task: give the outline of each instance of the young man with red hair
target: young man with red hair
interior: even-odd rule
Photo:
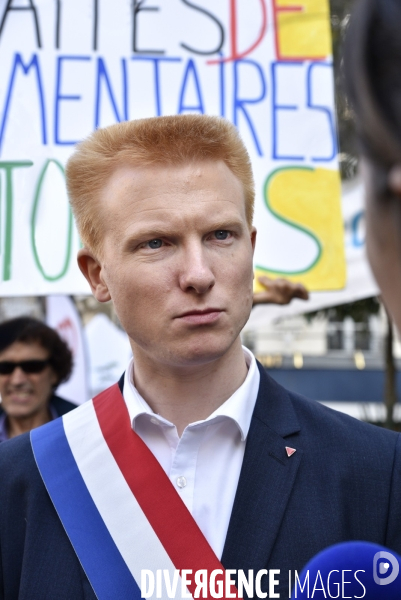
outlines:
[[[330,544],[353,539],[374,541],[400,552],[400,436],[359,422],[285,390],[271,379],[239,340],[252,306],[253,252],[257,235],[252,223],[254,189],[250,160],[235,128],[223,118],[187,115],[121,123],[94,133],[79,146],[67,165],[67,181],[71,202],[84,246],[79,252],[78,263],[99,302],[112,301],[131,343],[134,356],[118,385],[55,422],[0,448],[0,598],[67,600],[140,597],[141,574],[180,570],[182,580],[194,596],[196,587],[188,575],[202,571],[252,570],[262,593],[275,597],[288,598],[288,570],[300,570],[312,556]]]

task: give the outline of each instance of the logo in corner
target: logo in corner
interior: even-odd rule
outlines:
[[[380,551],[375,554],[373,560],[373,577],[376,584],[381,585],[387,585],[393,582],[397,577],[399,573],[399,565],[398,561],[391,553],[384,551]],[[381,577],[389,572],[390,564],[392,568],[390,574],[385,577]]]

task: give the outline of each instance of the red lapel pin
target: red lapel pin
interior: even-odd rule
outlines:
[[[285,447],[286,452],[288,457],[291,457],[296,451],[296,449],[289,447]]]

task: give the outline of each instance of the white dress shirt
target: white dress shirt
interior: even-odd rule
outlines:
[[[152,452],[164,470],[219,559],[222,554],[244,455],[246,441],[259,387],[260,376],[254,356],[245,348],[243,349],[248,371],[246,379],[236,392],[206,419],[189,424],[179,438],[175,425],[154,412],[135,388],[133,375],[134,363],[130,362],[125,374],[124,387],[124,397],[129,413],[133,428]]]

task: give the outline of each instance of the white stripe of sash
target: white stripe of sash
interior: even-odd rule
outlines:
[[[73,455],[86,486],[107,528],[128,568],[141,588],[141,570],[146,569],[151,570],[156,578],[156,569],[167,569],[170,574],[170,581],[173,581],[175,567],[126,482],[102,434],[92,400],[63,416],[64,430]],[[167,600],[167,593],[163,578],[161,598]],[[181,578],[179,577],[176,596],[181,597]]]

